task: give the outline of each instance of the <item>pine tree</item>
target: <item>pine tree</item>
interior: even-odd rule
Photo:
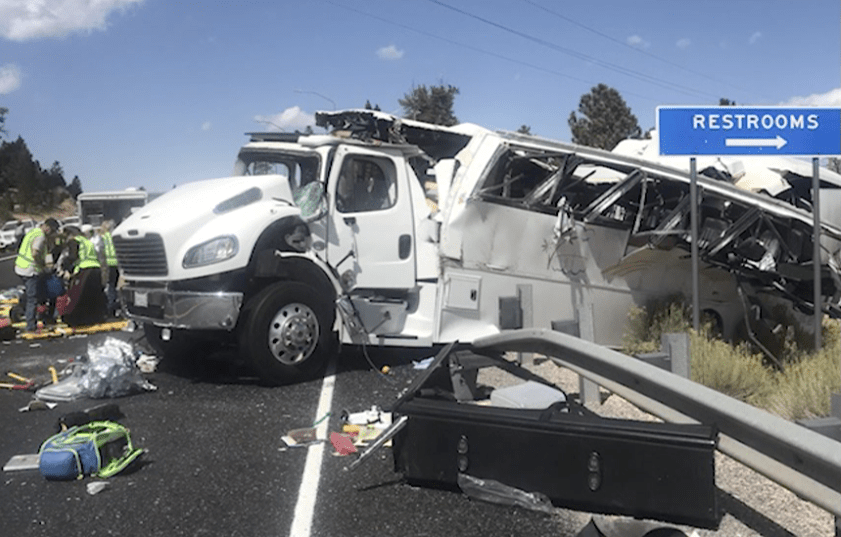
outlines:
[[[641,130],[637,119],[633,114],[618,91],[603,84],[599,84],[591,89],[589,93],[582,95],[579,106],[578,111],[583,117],[577,117],[575,112],[571,113],[568,120],[573,143],[604,149],[611,150],[622,140],[629,138],[640,138]]]

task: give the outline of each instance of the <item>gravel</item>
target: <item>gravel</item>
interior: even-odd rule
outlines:
[[[802,537],[835,537],[833,515],[809,502],[800,499],[795,494],[722,453],[715,454],[716,474],[716,483],[720,491],[720,504],[724,513],[718,531],[713,531],[690,528],[680,528],[688,535],[706,536],[761,537],[793,536]],[[577,374],[546,359],[538,356],[526,368],[553,383],[571,396],[577,397],[579,389],[579,378]],[[588,404],[588,408],[606,417],[650,421],[661,420],[641,410],[624,399],[601,389],[601,404],[592,405]],[[497,387],[514,384],[522,381],[502,371],[491,369],[481,371],[479,379],[482,383]]]

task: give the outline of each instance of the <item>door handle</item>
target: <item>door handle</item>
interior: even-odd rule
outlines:
[[[404,234],[399,237],[398,246],[399,254],[399,258],[402,260],[408,259],[411,253],[412,242],[411,235],[407,234]]]

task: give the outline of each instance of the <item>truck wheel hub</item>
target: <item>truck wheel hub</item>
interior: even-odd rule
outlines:
[[[275,358],[282,363],[288,365],[297,364],[307,359],[313,352],[317,344],[319,336],[319,329],[318,320],[313,310],[306,305],[298,303],[285,305],[275,316],[269,326],[268,339],[268,344]]]

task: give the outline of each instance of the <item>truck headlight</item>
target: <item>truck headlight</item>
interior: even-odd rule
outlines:
[[[191,248],[184,257],[182,264],[183,268],[192,268],[211,264],[223,261],[235,256],[238,251],[238,242],[235,236],[221,236],[198,245]]]

